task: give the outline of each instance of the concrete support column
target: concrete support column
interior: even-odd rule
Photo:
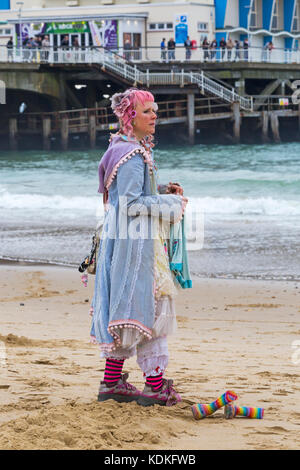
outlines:
[[[298,104],[298,129],[300,133],[300,104]]]
[[[93,82],[91,81],[90,81],[87,88],[87,102],[86,104],[87,108],[95,108],[96,104],[97,96],[97,91],[95,86]]]
[[[193,94],[189,94],[187,95],[188,107],[188,124],[189,140],[189,144],[194,145],[195,137],[195,95]]]
[[[240,103],[238,102],[234,102],[232,106],[233,116],[233,140],[235,143],[239,143],[240,141],[240,130],[241,122],[240,107]]]
[[[49,118],[44,118],[43,121],[43,149],[47,151],[50,150],[51,146],[50,136],[51,132],[51,119]]]
[[[279,121],[278,116],[275,112],[271,112],[271,126],[273,137],[275,143],[279,143],[281,142],[279,130]]]
[[[69,122],[68,118],[63,118],[61,121],[61,146],[62,150],[66,151],[68,148],[69,127]]]
[[[264,143],[268,143],[269,141],[268,131],[269,125],[269,116],[268,111],[262,111],[262,142]]]
[[[60,109],[64,110],[67,109],[67,103],[66,88],[65,79],[63,73],[60,73],[59,76],[59,82],[60,100]]]
[[[12,118],[10,119],[9,120],[9,144],[10,150],[17,150],[18,148],[17,129],[17,120],[16,118]]]
[[[89,132],[90,146],[93,150],[96,146],[96,116],[94,115],[90,115],[89,118]]]

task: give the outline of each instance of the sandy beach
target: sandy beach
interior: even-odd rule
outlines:
[[[139,407],[136,403],[119,404],[111,400],[101,404],[97,402],[97,393],[105,362],[99,359],[99,349],[89,342],[90,319],[88,312],[93,290],[94,277],[90,276],[88,288],[84,287],[76,270],[56,266],[1,264],[0,325],[0,449],[296,449],[300,447],[300,409],[298,404],[300,397],[300,284],[295,282],[195,279],[193,290],[181,291],[177,297],[178,333],[169,339],[170,361],[166,376],[174,379],[177,390],[182,394],[183,402],[174,407]],[[238,405],[265,407],[265,417],[261,420],[241,418],[225,421],[222,410],[201,421],[193,420],[191,405],[197,403],[210,403],[227,390],[234,390],[239,396]],[[130,382],[141,388],[144,383],[134,357],[125,363],[125,370],[130,373]]]

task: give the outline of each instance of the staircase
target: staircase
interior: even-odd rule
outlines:
[[[121,57],[109,51],[102,49],[95,49],[94,52],[96,53],[95,62],[102,63],[103,67],[114,74],[121,77],[134,84],[141,84],[149,87],[152,85],[177,85],[182,86],[190,84],[196,84],[201,90],[203,94],[207,93],[216,97],[228,103],[239,102],[241,109],[248,111],[253,111],[253,102],[252,98],[247,98],[239,95],[232,89],[227,88],[208,77],[201,71],[200,73],[180,71],[182,72],[175,72],[171,71],[166,73],[146,72],[141,71],[135,66],[130,65]]]

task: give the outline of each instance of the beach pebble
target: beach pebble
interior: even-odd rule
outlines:
[[[24,303],[20,303],[20,306],[25,306],[25,304]]]
[[[89,299],[85,299],[84,302],[87,302],[85,303],[89,302]]]

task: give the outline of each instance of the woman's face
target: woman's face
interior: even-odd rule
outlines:
[[[136,115],[133,121],[133,126],[134,134],[139,141],[147,135],[155,133],[155,122],[157,117],[156,113],[157,107],[156,103],[148,101],[143,104],[138,102],[136,108],[135,107]]]

